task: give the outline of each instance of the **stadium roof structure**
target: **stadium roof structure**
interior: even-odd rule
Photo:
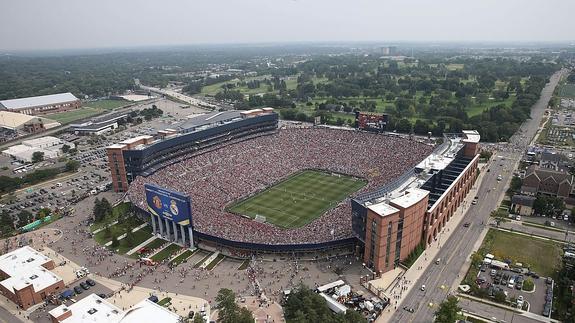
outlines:
[[[15,130],[23,126],[27,123],[33,122],[44,123],[44,128],[48,129],[62,125],[56,121],[50,119],[37,116],[33,116],[15,112],[5,111],[0,111],[0,127],[11,129]]]
[[[51,105],[59,103],[70,102],[78,100],[72,93],[66,92],[68,93],[63,93],[48,95],[31,97],[6,100],[0,101],[0,106],[4,108],[9,110],[14,109],[19,109],[28,108],[47,105]]]
[[[241,111],[232,110],[230,111],[223,111],[213,112],[198,116],[193,116],[188,120],[176,126],[172,126],[183,132],[191,132],[203,127],[231,122],[235,119],[241,118]]]

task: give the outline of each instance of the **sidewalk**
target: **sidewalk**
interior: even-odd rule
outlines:
[[[464,215],[472,205],[471,204],[486,173],[484,170],[489,164],[483,164],[480,169],[480,174],[476,181],[460,206],[453,215],[450,221],[448,221],[443,229],[438,235],[437,241],[428,246],[424,252],[404,274],[401,279],[401,283],[397,284],[387,293],[390,298],[390,304],[388,311],[384,311],[377,320],[376,322],[389,322],[395,311],[395,308],[400,309],[403,301],[413,287],[420,288],[414,284],[420,277],[422,273],[426,270],[428,266],[433,264],[440,249],[443,242],[449,239],[454,230],[460,223]],[[448,285],[443,288],[449,288]]]

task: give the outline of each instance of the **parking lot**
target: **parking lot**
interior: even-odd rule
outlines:
[[[89,276],[81,278],[76,282],[66,286],[66,288],[60,295],[64,294],[65,295],[70,294],[70,297],[59,297],[59,300],[64,304],[70,305],[93,293],[107,298],[113,291],[101,284],[94,282]],[[52,323],[48,313],[53,309],[60,305],[59,304],[47,303],[46,305],[38,309],[30,314],[30,319],[35,322],[42,323]],[[88,280],[92,284],[87,284]]]
[[[517,300],[521,295],[524,300],[523,309],[536,314],[542,315],[545,307],[548,287],[551,290],[551,283],[544,277],[539,277],[537,274],[533,275],[527,272],[522,274],[519,270],[510,270],[493,268],[483,265],[479,273],[477,281],[481,288],[485,288],[488,293],[488,297],[493,297],[499,290],[506,294],[507,300],[513,299]],[[523,284],[526,279],[531,279],[535,285],[534,290],[530,292],[523,290]],[[515,306],[520,305],[515,302]]]

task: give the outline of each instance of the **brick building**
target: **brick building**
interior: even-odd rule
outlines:
[[[62,279],[50,271],[55,267],[53,260],[49,258],[29,247],[27,246],[21,248],[0,256],[0,274],[2,281],[0,281],[0,292],[6,297],[18,305],[24,310],[34,305],[43,303],[49,296],[61,292],[64,288],[64,283]]]
[[[55,113],[81,108],[81,101],[72,94],[68,92],[69,93],[63,93],[48,95],[15,99],[0,101],[0,109],[34,116]]]
[[[536,167],[535,165],[528,168],[522,183],[521,192],[523,194],[530,195],[541,194],[560,197],[567,198],[572,194],[573,188],[573,176],[566,172],[555,171],[547,168]]]
[[[444,144],[414,168],[399,178],[374,192],[359,196],[352,200],[352,229],[359,241],[363,256],[364,263],[378,275],[391,270],[398,266],[420,245],[429,245],[438,238],[438,234],[454,214],[470,190],[478,174],[478,143],[480,139],[477,131],[466,131],[462,134],[446,136]]]

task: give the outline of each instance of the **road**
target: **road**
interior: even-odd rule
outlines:
[[[531,117],[499,152],[490,166],[490,172],[486,174],[476,193],[478,197],[478,204],[469,208],[462,221],[472,223],[467,229],[460,225],[442,245],[437,257],[443,260],[438,265],[432,264],[422,273],[415,286],[426,285],[426,291],[422,291],[418,288],[413,288],[392,317],[391,322],[431,322],[438,304],[444,300],[450,292],[450,287],[457,281],[461,280],[460,273],[470,255],[474,249],[475,243],[480,239],[482,232],[486,230],[490,212],[496,208],[506,189],[508,183],[517,164],[526,148],[536,133],[550,98],[560,78],[560,72],[556,72],[543,90],[540,98],[532,108]],[[462,302],[461,307],[469,311],[487,317],[495,316],[499,319],[506,319],[493,308],[488,313],[483,304],[474,302]],[[515,315],[514,322],[532,322],[531,319]],[[401,310],[403,306],[414,308],[414,313]],[[498,174],[503,177],[503,181],[497,181]]]
[[[19,322],[23,322],[20,318],[14,315],[7,310],[0,306],[0,323],[6,323]]]
[[[210,109],[216,109],[217,106],[207,102],[197,99],[169,89],[163,89],[142,85],[138,79],[135,79],[135,84],[141,88],[141,89],[168,96],[187,103],[207,110]]]

